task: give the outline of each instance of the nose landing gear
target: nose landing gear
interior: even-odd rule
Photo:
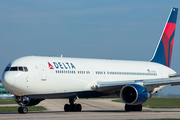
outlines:
[[[28,108],[25,106],[24,101],[24,96],[15,96],[15,100],[19,105],[20,107],[18,109],[18,113],[23,114],[29,113],[28,112]]]

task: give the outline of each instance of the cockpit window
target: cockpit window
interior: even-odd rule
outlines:
[[[11,66],[10,71],[18,71],[18,67],[12,67]]]
[[[18,67],[5,67],[7,68],[3,71],[20,71],[27,72],[29,70],[27,69],[29,68],[20,66]]]
[[[19,71],[24,71],[23,68],[24,67],[19,67]]]
[[[7,68],[3,71],[9,71],[10,67],[5,67]]]
[[[28,71],[27,67],[24,67],[24,71],[27,72]]]

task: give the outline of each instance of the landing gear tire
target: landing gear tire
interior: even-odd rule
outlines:
[[[77,111],[81,111],[82,109],[82,108],[81,104],[77,104],[76,107],[77,105]]]
[[[65,104],[64,107],[64,111],[66,112],[70,111],[70,105],[69,104]]]
[[[19,107],[18,109],[18,113],[23,114],[29,113],[28,112],[28,108],[24,107]]]
[[[125,111],[130,111],[131,108],[129,107],[131,106],[126,104],[125,107]]]
[[[138,110],[136,111],[142,111],[142,104],[138,105]]]
[[[127,105],[126,103],[125,107],[125,111],[142,111],[142,104],[138,105]]]
[[[74,98],[72,99],[71,97],[69,100],[70,104],[65,104],[64,107],[64,111],[67,112],[79,112],[83,109],[82,108],[81,104],[74,104],[74,103],[76,99]]]
[[[79,112],[83,109],[82,108],[81,104],[72,104],[68,105],[70,104],[65,104],[64,109],[65,112]]]

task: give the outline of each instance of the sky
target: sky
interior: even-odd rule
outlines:
[[[2,73],[6,66],[12,61],[20,57],[32,55],[37,56],[61,56],[61,54],[65,57],[92,58],[99,59],[133,60],[148,61],[150,60],[154,52],[162,32],[171,8],[180,6],[180,0],[167,0],[159,1],[155,0],[147,1],[129,0],[125,1],[117,0],[44,0],[0,0],[0,55],[1,59],[0,66],[0,73]],[[180,74],[180,53],[179,55],[180,47],[180,15],[178,15],[177,22],[174,45],[171,64],[171,68]],[[179,94],[180,86],[173,87],[167,86],[160,92],[164,94]]]

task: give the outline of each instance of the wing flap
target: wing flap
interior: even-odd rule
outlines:
[[[144,83],[145,86],[153,85],[158,87],[164,85],[169,85],[169,84],[173,86],[176,85],[180,85],[180,77],[169,77],[171,78],[166,78],[156,79],[146,80]]]
[[[171,78],[172,77],[180,77],[180,74],[174,74],[176,75],[172,75],[168,76]]]

